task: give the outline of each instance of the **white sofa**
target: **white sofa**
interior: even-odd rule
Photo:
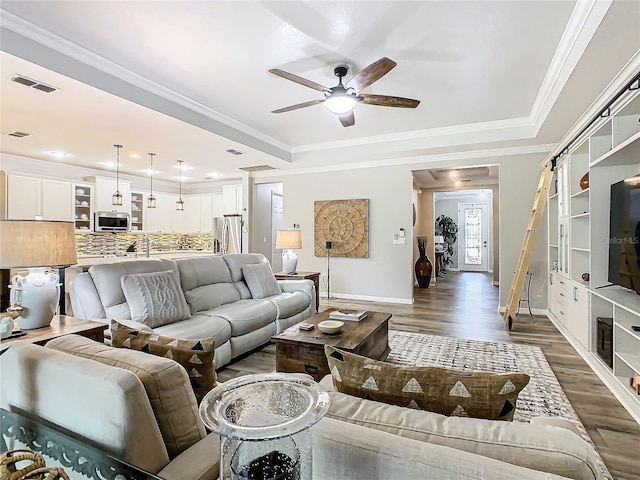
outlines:
[[[88,271],[75,277],[70,284],[69,291],[74,317],[104,322],[108,325],[113,318],[135,328],[147,330],[171,337],[194,339],[214,337],[216,342],[215,355],[216,367],[221,367],[236,357],[268,342],[272,336],[290,326],[306,319],[315,313],[315,288],[312,280],[283,280],[277,281],[282,293],[262,299],[254,299],[243,274],[243,266],[269,263],[262,254],[228,254],[224,255],[196,256],[174,260],[154,259],[116,262],[91,266]],[[174,269],[179,272],[181,287],[191,312],[191,318],[152,328],[131,320],[131,311],[121,284],[121,277],[131,274],[161,272]],[[110,337],[108,330],[105,336]]]
[[[45,347],[28,344],[13,344],[0,358],[1,389],[0,406],[64,430],[132,464],[169,480],[215,480],[219,472],[219,438],[213,434],[207,435],[197,414],[196,404],[186,373],[172,360],[126,349],[116,349],[73,334],[50,341]],[[399,480],[420,478],[494,480],[520,479],[599,478],[582,476],[583,468],[576,469],[580,476],[550,474],[541,459],[547,454],[542,445],[536,454],[537,468],[523,467],[514,451],[510,462],[493,458],[489,447],[487,456],[474,451],[459,445],[447,446],[383,431],[372,422],[365,426],[352,418],[338,419],[340,411],[350,410],[349,416],[366,407],[357,399],[333,393],[330,415],[313,427],[314,455],[313,474],[315,480],[334,480],[340,478],[355,480]],[[549,437],[546,444],[580,443],[580,439],[572,433],[556,427],[528,425],[519,434]],[[489,434],[477,438],[478,443],[516,425],[493,422]],[[499,436],[493,439],[496,446],[508,451],[507,436],[502,441]],[[480,434],[474,426],[468,433],[469,438]],[[581,453],[567,444],[565,451]],[[567,459],[569,466],[578,463],[578,459]],[[402,414],[397,412],[397,422],[403,422]],[[415,416],[417,427],[422,421]],[[390,417],[382,417],[381,424]],[[10,449],[20,445],[9,444]]]

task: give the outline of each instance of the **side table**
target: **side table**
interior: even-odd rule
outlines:
[[[44,345],[51,340],[67,334],[77,334],[92,339],[101,343],[104,342],[104,332],[109,326],[100,322],[91,321],[63,315],[55,315],[50,325],[42,328],[26,330],[21,330],[27,334],[14,338],[7,339],[0,341],[0,347],[5,347],[12,343],[25,342],[40,345]]]
[[[285,272],[274,273],[276,280],[304,280],[306,279],[311,280],[314,282],[316,294],[316,311],[311,313],[317,313],[319,310],[319,300],[320,296],[319,289],[320,283],[319,285],[320,272],[297,272],[294,274],[289,274]]]

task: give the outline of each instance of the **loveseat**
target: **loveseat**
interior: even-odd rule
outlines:
[[[188,257],[175,260],[157,259],[126,261],[96,265],[73,279],[68,288],[74,317],[109,323],[112,318],[134,328],[150,331],[169,337],[193,339],[215,337],[215,365],[221,367],[236,357],[268,342],[272,336],[294,324],[309,318],[315,311],[315,288],[311,280],[275,280],[266,258],[260,254],[227,254]],[[251,274],[248,282],[245,274],[248,270]],[[106,330],[107,343],[111,333]],[[172,271],[178,274],[165,273]]]
[[[137,466],[168,480],[212,480],[217,479],[219,467],[219,438],[214,434],[207,434],[197,414],[196,403],[185,370],[172,360],[126,349],[117,349],[73,334],[50,341],[45,347],[27,344],[13,344],[0,358],[1,379],[0,406],[63,430]],[[460,422],[471,421],[465,433],[469,446],[454,438],[449,446],[427,439],[411,438],[400,431],[419,430],[431,414],[394,406],[392,412],[380,411],[380,405],[365,405],[366,401],[333,392],[330,413],[313,428],[313,479],[318,480],[400,480],[421,478],[494,480],[519,479],[600,478],[582,475],[588,468],[576,467],[584,453],[578,436],[561,428],[544,425],[521,425],[493,422],[486,425],[462,418],[454,419]],[[548,472],[544,459],[551,450],[553,465],[565,464],[580,475],[559,476]],[[516,436],[523,437],[513,450],[508,447],[514,436],[507,432],[513,427],[519,428]],[[534,439],[527,450],[519,447],[530,434]],[[561,448],[568,458],[555,454],[550,446]],[[491,457],[510,456],[509,462]],[[471,447],[475,436],[478,448]],[[528,461],[530,468],[520,466]],[[19,448],[11,442],[9,448]]]

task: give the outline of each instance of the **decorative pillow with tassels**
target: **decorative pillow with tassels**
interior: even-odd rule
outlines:
[[[184,339],[162,336],[158,334],[132,328],[119,323],[115,320],[111,320],[111,341],[113,347],[126,348],[141,351],[155,355],[172,359],[181,365],[187,372],[198,403],[213,388],[217,385],[217,380],[214,363],[215,341],[214,337],[201,339]]]
[[[457,416],[512,421],[515,410],[517,397],[520,392],[528,383],[530,377],[523,373],[498,373],[455,370],[432,366],[399,366],[374,360],[325,345],[325,352],[335,388],[340,392],[351,395],[384,403],[433,412],[449,416]]]

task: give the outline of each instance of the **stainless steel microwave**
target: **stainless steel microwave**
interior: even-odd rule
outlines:
[[[129,214],[118,212],[94,212],[94,230],[97,232],[128,232],[130,228],[130,223]]]

